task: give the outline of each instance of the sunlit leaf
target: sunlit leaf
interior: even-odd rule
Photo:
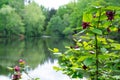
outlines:
[[[8,70],[13,71],[14,69],[15,68],[9,67],[7,67]]]
[[[55,48],[54,47],[53,52],[57,53],[58,51],[59,53],[59,49]]]
[[[83,40],[83,45],[86,46],[88,45],[88,43],[84,41]]]
[[[53,68],[54,70],[59,71],[61,69],[59,67],[53,66]]]
[[[83,18],[83,22],[91,22],[92,20],[92,14],[90,14],[84,13]]]

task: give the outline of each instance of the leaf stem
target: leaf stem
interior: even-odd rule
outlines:
[[[96,55],[96,80],[98,80],[99,75],[98,77],[99,71],[98,73],[99,69],[99,63],[98,65],[99,61],[99,53],[98,42],[98,38],[97,40],[98,35],[96,33],[95,35],[95,43]],[[100,10],[98,19],[98,23],[96,27],[97,29],[99,26],[101,14],[101,7]]]
[[[98,55],[98,45],[97,34],[95,34],[95,41],[96,53],[96,80],[98,80],[98,58],[99,60]]]

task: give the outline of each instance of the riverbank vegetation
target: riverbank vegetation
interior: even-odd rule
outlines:
[[[120,78],[120,64],[119,66],[120,61],[119,56],[120,58],[120,51],[119,53],[120,48],[120,44],[119,43],[116,39],[115,37],[119,37],[119,35],[115,35],[120,33],[119,21],[120,19],[120,7],[111,3],[110,5],[104,1],[102,0],[96,1],[92,0],[94,1],[94,5],[93,3],[89,3],[89,8],[86,9],[83,13],[81,22],[82,24],[80,28],[78,26],[79,32],[77,29],[77,34],[74,34],[74,41],[76,42],[74,46],[68,46],[65,48],[69,49],[64,52],[60,52],[59,49],[55,48],[53,50],[49,49],[54,52],[54,54],[58,56],[58,62],[59,66],[53,68],[58,71],[62,71],[65,75],[66,74],[72,78],[79,79],[80,79],[86,76],[87,80],[119,80]]]
[[[66,37],[71,36],[76,33],[83,29],[81,27],[82,22],[82,18],[84,11],[90,10],[89,9],[90,5],[94,5],[95,0],[77,0],[77,2],[71,2],[58,8],[57,10],[55,9],[51,9],[43,7],[45,6],[40,6],[36,3],[35,2],[30,0],[27,2],[23,0],[8,0],[10,1],[5,0],[1,0],[0,7],[0,37],[22,37],[20,38],[29,37],[39,37],[43,35],[54,36],[59,36]],[[102,4],[106,6],[109,5],[114,5],[119,6],[118,1],[109,0],[111,1],[105,0],[99,0],[101,3]],[[114,37],[116,36],[111,36]]]

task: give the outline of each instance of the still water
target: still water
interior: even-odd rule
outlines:
[[[29,75],[33,78],[40,78],[40,80],[71,80],[68,76],[64,75],[60,72],[57,72],[53,70],[53,66],[58,65],[57,63],[57,59],[54,56],[48,49],[49,48],[58,48],[62,51],[61,52],[65,51],[65,46],[68,46],[73,45],[73,41],[69,39],[53,38],[31,38],[23,40],[17,39],[9,39],[3,38],[5,39],[0,39],[0,80],[10,80],[9,75],[10,74],[8,70],[7,69],[8,66],[12,66],[16,64],[19,59],[24,59],[26,62],[31,68],[30,72],[29,70]],[[23,79],[21,80],[28,80],[28,77],[24,74],[22,75]]]

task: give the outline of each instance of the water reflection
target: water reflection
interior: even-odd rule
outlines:
[[[4,39],[0,39],[0,79],[5,80],[10,80],[8,79],[4,79],[8,77],[6,77],[9,73],[6,68],[8,66],[13,66],[19,61],[17,60],[21,58],[24,59],[32,68],[34,70],[29,72],[33,77],[38,77],[45,78],[40,80],[55,80],[55,77],[57,77],[59,78],[56,79],[60,78],[60,80],[66,80],[68,79],[62,79],[63,78],[64,78],[63,75],[61,73],[54,73],[54,71],[52,71],[52,67],[51,66],[57,63],[54,63],[54,57],[51,52],[47,49],[50,48],[54,48],[54,47],[58,48],[62,51],[66,50],[65,49],[65,47],[63,46],[68,45],[66,46],[72,45],[72,40],[56,38],[46,38],[48,39],[42,38],[28,38],[30,39],[21,40],[17,39],[19,40]],[[31,73],[35,73],[33,74],[32,75]],[[57,74],[60,75],[58,76],[57,75]],[[61,75],[62,75],[61,77],[59,76]],[[46,78],[48,77],[49,79]],[[48,71],[45,71],[46,70]]]
[[[57,65],[57,61],[55,59],[54,63],[52,63],[49,61],[48,61],[41,65],[40,64],[34,69],[28,72],[29,74],[32,78],[40,78],[42,80],[57,80],[55,79],[60,80],[71,80],[68,76],[64,75],[60,72],[58,72],[54,71],[52,67]],[[23,73],[22,78],[22,80],[29,80],[30,79],[27,75]],[[7,77],[2,75],[1,74],[0,79],[5,80],[11,80]]]
[[[3,75],[2,76],[1,74],[0,79],[5,80],[11,80],[9,78]]]
[[[55,79],[60,80],[70,80],[70,78],[68,76],[64,75],[60,72],[58,72],[54,71],[52,67],[56,65],[57,65],[57,61],[55,61],[54,64],[51,64],[51,62],[46,62],[42,65],[38,65],[35,69],[30,71],[29,74],[31,77],[36,78],[40,78],[42,80],[57,80]],[[25,75],[23,75],[23,80],[27,80],[30,78]]]

